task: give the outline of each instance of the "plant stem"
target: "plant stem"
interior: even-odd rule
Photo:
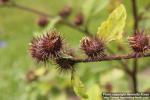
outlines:
[[[136,92],[134,93],[138,92],[137,89],[137,82],[138,84],[137,79],[137,66],[138,62],[137,58],[135,58],[134,63],[132,75],[133,85],[133,92]]]
[[[86,62],[112,61],[112,60],[123,60],[123,59],[138,59],[138,58],[150,57],[150,53],[147,53],[147,54],[135,55],[135,54],[127,54],[127,55],[109,55],[101,58],[89,59],[87,58],[87,59],[72,59],[72,58],[66,58],[66,59],[69,59],[75,61],[76,63],[80,63],[83,62],[84,64]],[[65,58],[64,59],[65,59]]]
[[[132,10],[134,18],[134,35],[135,33],[135,32],[138,28],[138,23],[139,25],[137,10],[138,12],[137,5],[137,0],[131,0],[132,2]]]
[[[132,77],[131,75],[132,79],[133,84],[132,82],[133,90],[132,91],[136,93],[137,92],[138,92],[137,88],[138,86],[137,79],[137,75],[138,63],[137,59],[134,59],[133,64]],[[138,33],[135,31],[137,31],[139,22],[137,13],[138,11],[137,6],[137,2],[136,1],[138,0],[131,0],[132,4],[132,9],[134,17],[134,34]]]

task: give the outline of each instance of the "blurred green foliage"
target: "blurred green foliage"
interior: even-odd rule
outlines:
[[[26,82],[26,75],[29,70],[36,70],[44,66],[43,64],[38,64],[32,59],[28,53],[29,43],[32,38],[34,32],[41,32],[44,28],[40,28],[37,24],[37,20],[39,16],[34,14],[14,8],[0,7],[0,41],[6,42],[6,47],[0,49],[0,100],[45,100],[49,97],[49,100],[65,100],[68,98],[74,98],[78,99],[73,92],[71,86],[70,78],[70,74],[61,74],[55,69],[55,65],[48,63],[48,73],[40,76],[38,79],[32,82]],[[129,91],[129,86],[130,81],[127,77],[122,70],[116,68],[123,68],[117,61],[111,61],[109,62],[86,63],[81,63],[77,65],[77,72],[80,76],[84,84],[89,88],[91,87],[91,90],[95,89],[96,86],[92,88],[96,82],[100,86],[100,91],[106,91],[105,84],[109,81],[113,87],[113,91]],[[86,0],[41,0],[15,0],[17,3],[54,15],[57,15],[59,10],[63,8],[63,6],[70,3],[73,7],[73,12],[69,19],[71,21],[73,20],[74,16],[77,12],[81,11],[83,5]],[[79,49],[79,43],[80,39],[84,36],[84,34],[67,26],[63,25],[57,25],[56,27],[62,34],[66,41],[71,47],[76,49],[78,55],[83,54]],[[145,89],[150,88],[150,81],[149,79],[150,71],[148,72],[150,65],[150,61],[149,63],[150,58],[143,58],[139,60],[139,72],[138,76],[139,88],[140,91],[144,91]],[[89,30],[94,34],[96,34],[99,24],[105,20],[108,16],[111,11],[115,5],[107,4],[105,8],[103,9],[90,19],[89,26]],[[133,19],[130,0],[124,0],[124,4],[127,10],[127,22],[124,37],[125,41],[130,34],[132,34],[133,24]],[[150,0],[138,0],[139,13],[144,11],[144,7],[150,4]],[[148,19],[143,19],[140,23],[140,27],[145,29],[150,30],[150,18],[146,18]],[[109,47],[116,53],[118,53],[118,43],[111,43]],[[132,52],[128,49],[128,44],[125,42],[122,44],[125,49],[125,52],[120,51],[119,53],[123,53]],[[150,12],[146,12],[143,16],[150,16]],[[131,60],[127,60],[131,68]],[[119,0],[113,0],[116,2]]]

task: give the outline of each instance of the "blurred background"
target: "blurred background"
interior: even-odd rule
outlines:
[[[34,33],[38,32],[42,32],[47,26],[52,25],[62,10],[66,5],[71,7],[71,15],[66,19],[73,23],[75,20],[75,16],[79,13],[83,13],[82,7],[86,2],[88,0],[13,0],[18,4],[27,7],[42,11],[51,15],[56,16],[56,18],[50,19],[42,19],[40,15],[30,12],[19,9],[15,7],[7,6],[3,6],[3,0],[1,0],[0,11],[0,100],[78,100],[80,99],[76,96],[71,87],[70,78],[70,74],[60,74],[57,70],[54,64],[48,63],[48,69],[47,71],[42,63],[38,64],[34,59],[32,59],[28,51],[29,47],[29,44],[33,37]],[[97,83],[99,86],[101,92],[106,91],[116,92],[125,91],[131,91],[130,83],[131,81],[121,68],[123,67],[116,61],[110,61],[108,62],[86,63],[81,63],[77,65],[77,72],[85,85],[88,88]],[[125,5],[127,12],[127,20],[126,27],[124,32],[125,42],[127,37],[132,34],[134,21],[133,20],[131,0],[95,0],[97,3],[94,4],[94,8],[99,10],[92,16],[88,22],[88,29],[91,33],[96,34],[98,27],[108,16],[113,9],[121,3]],[[75,29],[63,24],[56,24],[55,28],[60,31],[66,42],[75,50],[77,55],[83,54],[79,49],[79,44],[81,39],[85,34]],[[149,78],[150,74],[150,58],[142,58],[139,60],[138,81],[138,88],[140,92],[146,91],[150,89],[150,82]],[[150,0],[137,0],[138,8],[138,13],[140,17],[140,23],[139,27],[146,30],[147,34],[150,34]],[[124,48],[119,47],[118,43],[113,43],[108,47],[115,53],[125,54],[132,51],[128,46],[127,42],[122,44]],[[131,68],[132,66],[132,60],[127,60],[127,62]],[[77,27],[83,28],[87,23],[84,22],[83,24]],[[42,22],[45,24],[43,26]],[[88,5],[84,7],[88,7]],[[44,21],[38,22],[42,20]]]

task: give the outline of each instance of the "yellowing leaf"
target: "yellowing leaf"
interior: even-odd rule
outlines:
[[[76,94],[78,96],[82,98],[88,98],[88,95],[86,94],[86,90],[84,86],[84,85],[80,79],[78,75],[74,74],[72,74],[72,79],[71,79],[74,91]]]
[[[126,10],[123,4],[122,4],[114,10],[109,16],[107,20],[102,23],[98,29],[98,30],[97,34],[99,38],[104,40],[104,41],[108,43],[109,42],[113,40],[122,39],[122,35],[124,27],[125,27],[126,17]]]

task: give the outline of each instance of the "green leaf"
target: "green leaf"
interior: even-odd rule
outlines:
[[[122,39],[122,35],[124,27],[125,27],[126,17],[126,10],[123,4],[120,4],[122,5],[118,5],[120,6],[116,8],[109,16],[107,20],[102,23],[98,29],[98,30],[97,34],[99,38],[105,40],[106,43],[107,41],[107,43],[113,40]]]
[[[91,15],[92,10],[95,3],[95,0],[85,0],[85,1],[82,7],[82,11],[84,15],[86,20],[88,20]]]
[[[84,15],[86,20],[87,20],[91,19],[89,18],[96,15],[105,7],[106,7],[106,6],[109,2],[111,0],[85,0],[85,1],[82,7],[82,11]]]
[[[84,99],[87,100],[102,100],[101,93],[99,86],[96,84],[94,85],[88,89],[87,93],[88,95],[88,99]]]
[[[93,12],[93,16],[97,15],[100,11],[108,5],[110,0],[98,0],[98,2],[96,2],[96,6]]]
[[[74,73],[73,72],[71,80],[74,91],[76,94],[78,96],[82,98],[88,98],[88,95],[86,94],[86,90],[83,83],[82,82],[79,77],[79,76]]]

